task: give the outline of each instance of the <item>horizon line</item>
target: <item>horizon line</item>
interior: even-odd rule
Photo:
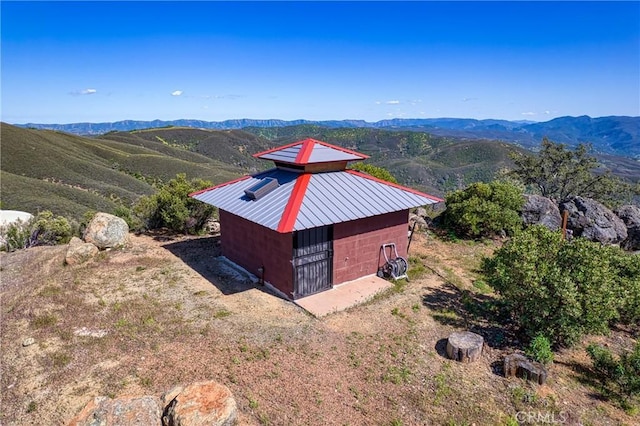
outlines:
[[[231,118],[220,120],[210,120],[191,118],[163,119],[131,119],[131,118],[112,121],[81,121],[61,123],[62,122],[26,122],[20,123],[1,120],[5,123],[18,126],[35,125],[60,125],[83,124],[109,124],[129,121],[146,122],[161,122],[184,121],[198,121],[208,123],[222,123],[230,121],[240,121],[244,120],[261,121],[273,121],[292,122],[296,121],[319,122],[361,122],[369,124],[374,124],[387,121],[400,120],[441,120],[445,119],[487,121],[491,120],[511,122],[530,122],[541,123],[551,121],[560,118],[573,118],[586,117],[594,119],[596,118],[619,117],[640,118],[640,116],[620,115],[609,115],[594,117],[585,114],[574,116],[569,115],[556,117],[548,120],[541,121],[529,119],[512,120],[497,118],[482,118],[484,119],[465,117],[397,117],[371,121],[364,119],[355,118],[333,119],[321,119],[317,120],[301,118],[293,119],[269,118]]]

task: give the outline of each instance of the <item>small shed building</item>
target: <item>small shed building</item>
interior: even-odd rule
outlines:
[[[193,198],[218,207],[221,227],[221,249],[224,256],[269,283],[289,299],[296,299],[329,289],[338,284],[376,273],[384,260],[380,250],[383,244],[395,243],[400,256],[406,256],[408,215],[410,208],[440,202],[439,198],[405,187],[377,179],[367,174],[345,168],[349,162],[367,159],[366,155],[313,139],[307,139],[253,155],[257,158],[274,161],[275,167],[269,170],[241,178],[190,194]]]

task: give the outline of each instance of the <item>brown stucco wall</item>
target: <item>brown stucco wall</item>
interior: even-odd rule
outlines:
[[[399,255],[406,258],[406,248],[408,241],[408,210],[404,210],[377,216],[341,223],[334,225],[333,262],[333,285],[338,284],[364,276],[376,273],[380,265],[384,264],[384,257],[380,255],[380,264],[379,259],[381,245],[387,243],[395,243],[398,250]]]
[[[292,233],[282,234],[220,209],[221,239],[222,254],[229,259],[259,277],[258,268],[264,265],[265,270],[264,279],[292,299],[293,285],[292,253],[293,247]]]

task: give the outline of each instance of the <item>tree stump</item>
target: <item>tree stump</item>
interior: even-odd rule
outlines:
[[[505,377],[510,377],[514,376],[540,384],[544,384],[547,377],[547,370],[540,362],[531,361],[523,355],[519,354],[512,354],[504,357],[504,371]]]
[[[466,331],[467,332],[454,332],[449,336],[447,344],[447,354],[450,358],[465,363],[475,362],[480,356],[482,352],[484,341],[483,337],[474,333]]]

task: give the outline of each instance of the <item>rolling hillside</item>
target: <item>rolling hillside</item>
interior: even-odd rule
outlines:
[[[288,127],[248,128],[241,130],[213,131],[204,129],[176,128],[149,129],[129,132],[112,132],[100,137],[156,149],[182,149],[216,160],[229,163],[250,172],[271,167],[272,163],[254,159],[251,154],[308,137],[312,137],[334,144],[359,151],[371,156],[368,162],[388,169],[404,184],[441,196],[448,190],[460,188],[472,182],[492,179],[496,171],[511,164],[508,156],[509,152],[521,149],[510,144],[483,140],[465,140],[435,136],[424,132],[406,131],[393,131],[365,128],[330,128],[314,125],[304,124]]]
[[[0,137],[2,153],[0,190],[2,195],[2,208],[28,211],[34,213],[46,209],[66,216],[79,218],[89,209],[111,212],[120,204],[131,206],[140,196],[152,193],[154,182],[169,180],[179,173],[186,173],[189,178],[197,177],[218,183],[271,167],[273,163],[254,159],[254,153],[307,137],[311,137],[368,154],[370,163],[387,169],[403,184],[441,197],[451,190],[462,188],[473,182],[492,180],[497,171],[510,165],[509,152],[524,150],[512,144],[486,140],[473,140],[439,136],[423,132],[349,127],[333,128],[307,124],[287,127],[249,128],[242,130],[213,130],[171,127],[124,132],[112,132],[93,138],[46,130],[25,129],[2,123]],[[601,155],[602,162],[620,176],[636,181],[640,179],[640,162],[627,158]]]
[[[187,161],[201,162],[203,158],[207,161],[218,160],[230,166],[251,172],[264,168],[265,163],[252,157],[252,154],[273,147],[272,143],[251,133],[239,130],[217,131],[183,127],[172,127],[164,129],[149,129],[127,132],[113,132],[100,136],[99,140],[111,140],[152,149]]]
[[[199,177],[218,183],[242,174],[243,170],[182,149],[165,146],[161,143],[151,144],[147,147],[115,140],[93,139],[51,131],[22,129],[2,123],[0,141],[2,178],[0,185],[3,209],[14,209],[37,213],[42,210],[51,210],[55,213],[77,218],[82,216],[87,209],[113,211],[118,204],[130,205],[141,196],[154,192],[150,183],[158,179],[167,180],[179,173],[185,173],[190,177]]]
[[[274,128],[246,128],[245,130],[275,141],[278,145],[296,140],[303,137],[312,137],[370,155],[369,163],[386,168],[403,184],[440,196],[451,190],[463,187],[473,182],[492,180],[497,171],[512,164],[508,154],[513,151],[522,151],[522,149],[510,144],[500,142],[483,140],[466,140],[432,135],[428,133],[403,130],[394,131],[360,128],[329,128],[311,125]]]

